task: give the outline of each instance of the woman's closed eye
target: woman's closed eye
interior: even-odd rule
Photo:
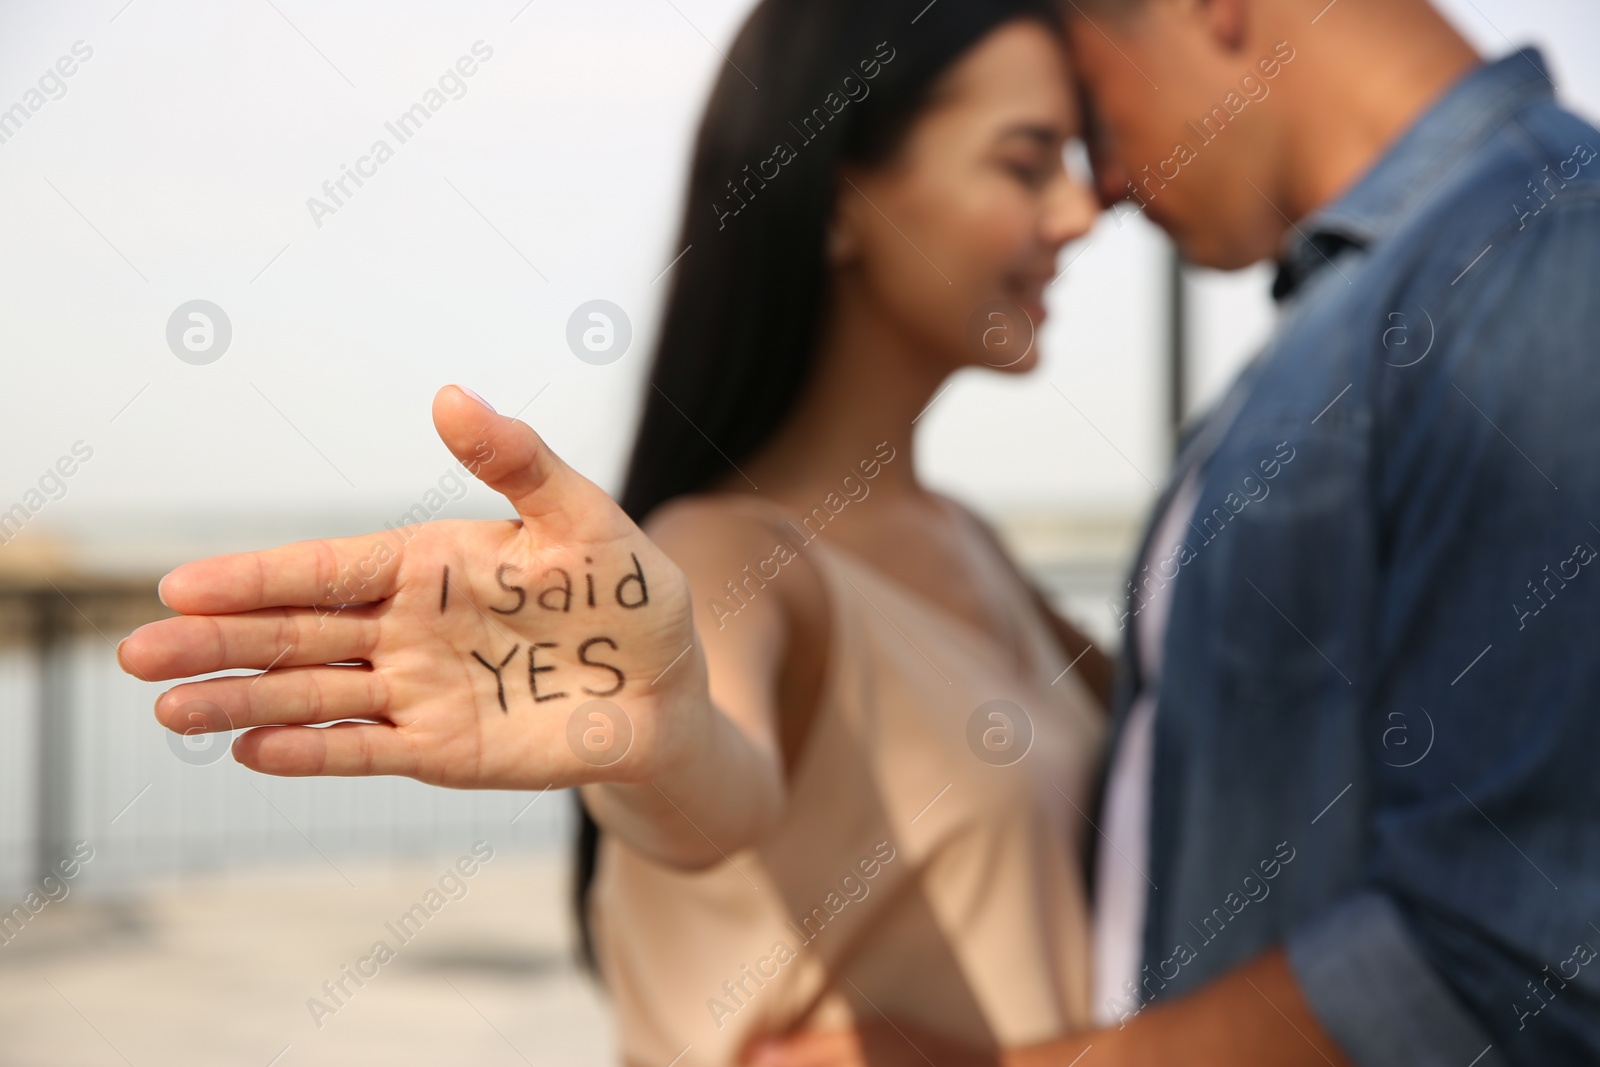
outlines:
[[[1048,125],[1031,123],[1011,127],[1001,135],[996,154],[1001,166],[1011,175],[1032,190],[1046,186],[1064,166],[1064,150],[1066,139],[1062,131]]]
[[[1001,164],[1007,172],[1029,189],[1034,190],[1040,189],[1047,185],[1062,167],[1064,161],[1057,155],[1049,155],[1038,153],[1024,158],[1015,156],[1003,158]]]

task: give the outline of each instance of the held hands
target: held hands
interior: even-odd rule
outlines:
[[[239,668],[265,673],[184,683],[157,698],[156,717],[171,730],[186,733],[252,728],[234,741],[234,758],[254,770],[277,775],[406,775],[429,783],[462,788],[544,788],[608,781],[647,782],[686,759],[711,712],[703,657],[695,642],[688,586],[682,574],[605,493],[555,456],[528,425],[496,414],[460,388],[448,387],[434,398],[433,419],[444,444],[484,483],[508,498],[519,521],[437,521],[369,536],[306,542],[187,563],[161,581],[161,599],[180,616],[140,627],[118,647],[121,667],[144,680],[168,680]]]

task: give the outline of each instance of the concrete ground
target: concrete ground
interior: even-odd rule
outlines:
[[[114,898],[77,891],[40,911],[9,943],[0,944],[0,1064],[4,1067],[97,1067],[101,1065],[305,1067],[316,1065],[596,1065],[613,1063],[613,1044],[603,1000],[571,964],[563,865],[557,857],[496,856],[468,877],[446,878],[460,856],[395,864],[354,863],[208,876]],[[394,953],[385,963],[373,954],[380,940]],[[328,995],[322,984],[342,980],[345,991]],[[358,986],[344,971],[372,973]],[[410,910],[412,926],[395,925]]]

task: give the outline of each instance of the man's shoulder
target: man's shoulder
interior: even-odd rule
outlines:
[[[1560,215],[1600,196],[1600,130],[1547,97],[1522,107],[1460,164],[1458,171],[1414,218],[1404,234],[1424,249],[1451,254],[1527,238],[1535,242],[1548,235],[1550,227],[1535,225],[1547,214]],[[1453,288],[1462,276],[1451,272],[1444,280]],[[1447,272],[1454,261],[1440,264]],[[1434,239],[1418,242],[1426,234]]]
[[[1375,245],[1353,297],[1386,308],[1427,308],[1432,315],[1470,315],[1492,305],[1527,307],[1522,294],[1530,287],[1549,283],[1548,271],[1537,277],[1513,266],[1555,258],[1567,265],[1575,297],[1600,271],[1600,232],[1593,232],[1600,209],[1600,130],[1547,97],[1522,107],[1454,168],[1454,172],[1402,224]]]
[[[1354,384],[1356,404],[1396,404],[1411,411],[1419,392],[1446,392],[1463,361],[1491,361],[1507,376],[1522,374],[1533,380],[1565,368],[1578,338],[1600,338],[1600,302],[1590,298],[1600,269],[1600,131],[1545,96],[1518,109],[1451,167],[1430,193],[1365,251],[1325,271],[1280,327],[1259,393],[1298,412],[1304,407],[1314,416],[1346,384]],[[1339,426],[1341,407],[1323,417],[1318,426]]]
[[[1502,215],[1505,232],[1522,234],[1550,210],[1559,215],[1600,195],[1600,130],[1548,98],[1519,110],[1492,144],[1482,169],[1480,195],[1510,197],[1509,221]]]
[[[1529,103],[1515,112],[1506,130],[1514,135],[1508,140],[1511,147],[1522,151],[1527,162],[1541,167],[1559,157],[1572,157],[1581,148],[1588,148],[1592,152],[1600,152],[1600,131],[1589,121],[1564,106],[1557,100],[1547,97]],[[1580,162],[1566,180],[1578,184],[1591,185],[1600,184],[1600,167]]]

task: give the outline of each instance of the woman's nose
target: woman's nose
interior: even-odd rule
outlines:
[[[1092,228],[1100,209],[1100,204],[1095,190],[1091,184],[1071,174],[1063,173],[1052,192],[1043,220],[1043,237],[1046,243],[1059,247],[1083,236]]]

